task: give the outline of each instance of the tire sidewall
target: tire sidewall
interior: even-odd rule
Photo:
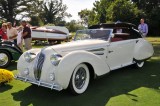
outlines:
[[[144,65],[144,61],[140,61],[142,62],[136,62],[136,67],[138,68],[142,68]]]
[[[81,94],[86,91],[87,88],[89,84],[90,79],[90,75],[88,67],[84,64],[79,64],[74,70],[73,75],[72,73],[71,84],[71,88],[73,93],[76,94]],[[84,84],[82,88],[80,89],[76,88],[74,80],[75,78],[75,76],[79,68],[81,68],[81,67],[85,69],[86,73],[86,79]]]

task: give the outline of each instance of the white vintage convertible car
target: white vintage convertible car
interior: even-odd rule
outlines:
[[[23,53],[19,59],[17,68],[19,72],[16,76],[16,79],[20,80],[41,86],[53,89],[60,91],[60,90],[69,88],[73,94],[81,94],[85,92],[91,80],[97,77],[108,73],[113,70],[118,69],[130,65],[134,65],[140,68],[144,65],[144,62],[152,56],[154,52],[152,45],[146,40],[142,37],[138,30],[136,30],[132,24],[126,23],[118,23],[116,24],[105,24],[95,25],[86,30],[78,30],[75,36],[74,41],[58,45],[51,46],[40,49],[32,49]],[[117,32],[118,29],[118,34]]]

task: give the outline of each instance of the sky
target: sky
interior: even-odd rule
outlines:
[[[79,12],[84,9],[88,9],[91,10],[93,6],[93,3],[98,0],[63,0],[63,4],[66,4],[68,8],[66,12],[70,13],[72,16],[72,17],[68,19],[67,17],[66,20],[66,21],[75,20],[79,20],[80,19],[78,15],[78,11]]]

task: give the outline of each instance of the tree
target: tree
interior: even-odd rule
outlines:
[[[93,9],[91,10],[89,15],[88,18],[88,22],[89,26],[94,24],[110,22],[115,22],[119,20],[119,21],[126,22],[130,22],[136,24],[140,23],[139,22],[139,18],[142,16],[145,16],[145,12],[144,14],[143,11],[138,9],[134,3],[129,0],[101,0],[99,1],[95,1]]]
[[[44,25],[44,18],[41,17],[43,17],[42,14],[42,8],[43,0],[34,0],[30,2],[29,1],[28,5],[29,3],[28,8],[26,13],[28,13],[24,16],[23,14],[23,18],[30,18],[31,20],[30,19],[30,24],[34,26],[40,26]]]
[[[135,3],[136,3],[139,9],[146,10],[146,12],[151,12],[151,10],[160,6],[160,0],[131,0]]]
[[[29,18],[30,16],[32,21],[33,20],[36,18],[41,22],[43,22],[45,24],[52,23],[50,24],[59,25],[64,25],[66,22],[64,20],[65,17],[71,17],[71,15],[66,12],[67,8],[67,6],[62,3],[62,0],[43,0],[45,1],[41,0],[36,0],[32,1],[32,6],[30,6],[30,8],[28,12],[29,14]],[[39,24],[38,22],[37,25]]]
[[[88,26],[88,19],[91,11],[87,9],[83,9],[85,10],[80,10],[82,11],[78,12],[78,14],[80,17],[82,21],[81,23],[83,24],[81,25]]]
[[[109,7],[110,3],[114,1],[115,0],[101,0],[99,1],[95,1],[93,4],[94,6],[92,10],[89,10],[85,9],[80,11],[82,12],[79,12],[79,15],[83,22],[88,24],[88,26],[90,26],[94,24],[101,23],[105,23],[107,19],[106,15],[107,13],[106,9]]]
[[[98,23],[100,23],[97,16],[96,12],[92,10],[89,15],[88,18],[88,26],[94,25]]]
[[[71,22],[68,22],[66,25],[70,33],[71,32],[76,32],[77,30],[84,29],[84,26],[83,26],[74,20],[71,20]]]
[[[49,23],[60,24],[64,23],[65,25],[64,18],[65,16],[70,17],[72,16],[66,12],[67,6],[65,5],[63,5],[62,0],[22,0],[0,0],[0,18],[7,19],[7,21],[9,21],[13,22],[18,14],[19,15],[22,17],[18,20],[22,20],[24,18],[31,18],[31,23],[33,23],[35,25],[41,25]]]
[[[137,5],[139,9],[143,10],[146,15],[147,16],[142,16],[143,19],[144,17],[149,26],[149,35],[153,35],[157,36],[155,35],[160,35],[160,29],[159,31],[160,27],[160,17],[158,13],[160,12],[160,0],[131,0]]]
[[[44,23],[40,17],[36,16],[31,16],[30,19],[31,17],[30,24],[33,26],[43,26],[44,24]]]
[[[116,0],[116,1],[111,3],[111,4],[107,10],[107,14],[108,12],[107,17],[108,21],[110,21],[115,22],[119,20],[120,21],[124,22],[128,22],[136,24],[138,24],[140,15],[143,14],[143,11],[139,10],[138,9],[135,4],[134,4],[131,2],[127,0]]]
[[[2,18],[7,20],[8,21],[13,22],[15,19],[17,14],[19,14],[23,12],[27,11],[28,3],[29,2],[32,0],[22,0],[24,1],[20,0],[0,0],[0,14],[1,18],[0,16],[1,20]]]
[[[153,36],[157,36],[160,35],[160,29],[159,31],[160,27],[160,15],[156,13],[160,13],[160,7],[155,7],[157,8],[152,9],[152,12],[151,10],[149,17],[148,15],[147,21],[149,25],[149,34]]]
[[[112,2],[115,0],[101,0],[99,1],[95,1],[95,3],[93,3],[94,7],[93,8],[93,13],[96,13],[96,17],[94,18],[95,20],[93,21],[98,21],[100,23],[105,23],[107,19],[106,15],[107,13],[107,11],[106,11],[109,6],[111,3]]]
[[[57,20],[55,19],[62,19],[60,21],[64,19],[65,16],[70,17],[68,16],[72,16],[66,12],[67,8],[67,6],[62,3],[62,0],[47,0],[49,1],[45,1],[42,5],[42,11],[41,16],[43,16],[45,21],[45,23],[56,23]]]

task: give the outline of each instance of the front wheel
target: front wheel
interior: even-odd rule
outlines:
[[[0,68],[4,68],[8,66],[10,64],[11,60],[11,58],[8,52],[1,50],[0,51]]]
[[[69,86],[69,90],[74,94],[76,95],[81,94],[86,91],[87,88],[89,84],[90,79],[90,75],[88,67],[84,64],[79,64],[74,70],[74,71],[71,78]]]

